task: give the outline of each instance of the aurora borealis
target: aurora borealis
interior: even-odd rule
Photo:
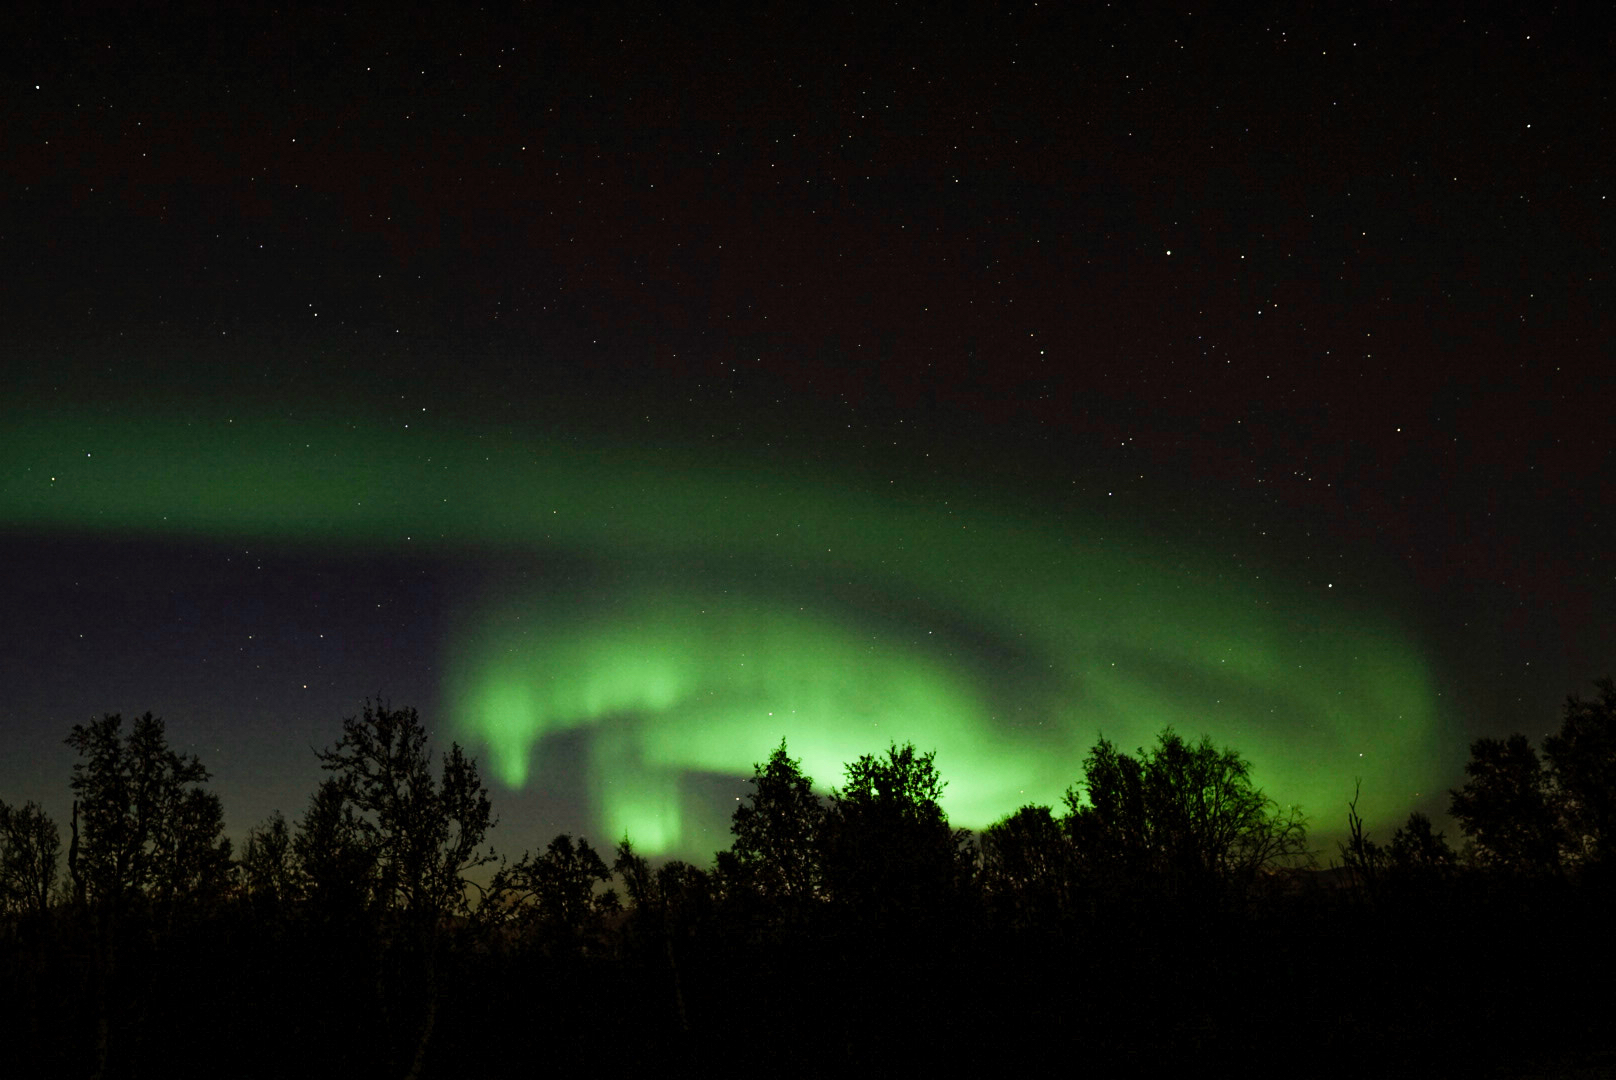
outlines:
[[[65,821],[66,731],[93,714],[154,712],[215,774],[236,837],[277,808],[295,820],[320,774],[314,755],[371,694],[409,706],[479,759],[512,852],[567,831],[703,862],[725,844],[733,800],[781,737],[824,791],[855,757],[907,740],[936,753],[954,823],[979,829],[1028,802],[1057,803],[1100,735],[1131,750],[1167,727],[1240,750],[1269,796],[1304,807],[1327,860],[1357,780],[1372,830],[1420,809],[1441,820],[1472,738],[1550,725],[1561,701],[1615,664],[1611,402],[1606,56],[1562,17],[1256,16],[1078,7],[934,12],[771,10],[680,18],[630,5],[599,12],[437,10],[421,19],[244,11],[201,22],[158,12],[27,18],[0,183],[0,566],[1,798],[39,800]]]
[[[587,728],[589,783],[598,835],[631,835],[647,852],[695,854],[681,829],[686,771],[742,775],[783,736],[811,774],[833,783],[843,763],[894,740],[936,750],[949,771],[948,810],[960,824],[981,828],[1027,802],[1057,803],[1100,732],[1125,746],[1146,743],[1164,726],[1209,733],[1245,751],[1276,798],[1320,806],[1367,776],[1366,813],[1388,816],[1432,782],[1438,713],[1420,642],[1383,610],[1355,610],[1326,584],[1289,581],[1281,568],[1225,574],[1215,553],[1152,540],[1097,512],[1068,508],[1058,515],[958,483],[896,493],[664,454],[494,440],[489,434],[243,417],[212,419],[10,416],[8,437],[36,463],[9,473],[0,494],[7,521],[30,529],[363,548],[374,553],[428,547],[452,559],[568,557],[578,569],[562,578],[525,584],[508,573],[457,599],[444,665],[454,728],[509,790],[546,781],[547,737]]]

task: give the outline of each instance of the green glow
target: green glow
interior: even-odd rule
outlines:
[[[781,595],[740,595],[665,585],[647,573],[646,580],[620,583],[609,596],[573,596],[528,604],[508,597],[478,611],[477,627],[461,635],[451,671],[451,699],[460,703],[459,714],[491,746],[496,774],[515,787],[527,779],[530,753],[546,734],[586,724],[602,729],[593,744],[599,795],[609,824],[629,823],[637,844],[649,851],[663,851],[647,834],[654,828],[677,840],[665,821],[677,811],[677,792],[651,779],[689,770],[749,772],[754,744],[766,733],[786,738],[812,775],[836,778],[851,749],[907,740],[923,741],[962,765],[962,777],[948,792],[950,810],[968,819],[990,819],[1005,801],[1019,799],[1030,778],[1023,762],[1036,737],[1015,742],[981,722],[990,709],[974,679],[935,650],[913,646],[850,615],[812,610]],[[1062,733],[1052,733],[1061,754],[1047,757],[1037,770],[1038,788],[1058,792],[1070,778],[1052,765],[1073,750]],[[603,783],[633,775],[634,783]]]
[[[1165,724],[1241,749],[1272,796],[1302,803],[1324,824],[1365,777],[1365,818],[1383,826],[1404,815],[1414,793],[1437,784],[1434,695],[1418,645],[1382,612],[1353,610],[1341,596],[1284,582],[1277,573],[1230,575],[1212,552],[1131,536],[1127,527],[1086,509],[1032,510],[961,484],[926,491],[872,492],[814,475],[755,470],[663,452],[548,445],[484,433],[233,417],[197,421],[21,414],[6,417],[0,524],[14,530],[272,539],[371,550],[572,554],[591,569],[573,586],[492,581],[487,596],[467,596],[448,645],[448,690],[460,731],[486,748],[493,774],[510,787],[544,782],[546,736],[588,727],[591,786],[604,836],[631,834],[642,851],[706,856],[683,846],[681,775],[691,769],[745,775],[784,735],[809,774],[835,784],[845,761],[905,739],[936,752],[954,822],[978,828],[1030,801],[1056,803],[1100,731],[1124,748],[1149,743]]]

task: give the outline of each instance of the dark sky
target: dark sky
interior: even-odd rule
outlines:
[[[67,812],[68,728],[104,712],[157,712],[213,772],[237,835],[277,806],[296,817],[319,775],[313,755],[378,690],[482,759],[512,854],[567,827],[606,845],[625,827],[692,858],[721,846],[736,782],[784,736],[826,786],[841,762],[902,737],[933,746],[966,825],[1058,796],[1100,730],[1131,748],[1167,724],[1241,748],[1275,797],[1305,803],[1323,838],[1338,827],[1356,774],[1384,827],[1417,807],[1440,813],[1476,735],[1552,729],[1561,699],[1615,668],[1612,445],[1612,37],[1604,22],[1567,13],[1281,5],[1236,16],[1048,3],[1010,8],[596,10],[298,10],[221,17],[207,4],[66,15],[43,5],[14,21],[0,146],[0,413],[1,797]]]

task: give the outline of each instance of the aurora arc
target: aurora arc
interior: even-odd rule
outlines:
[[[843,763],[897,741],[936,751],[951,820],[980,828],[1029,802],[1057,805],[1099,733],[1130,749],[1168,725],[1239,748],[1270,795],[1320,814],[1340,805],[1365,776],[1364,816],[1385,824],[1430,777],[1438,722],[1431,680],[1416,641],[1389,614],[1329,602],[1277,574],[1223,575],[1212,553],[1136,534],[1106,515],[1018,509],[1013,497],[957,484],[884,491],[800,469],[759,468],[668,450],[524,439],[502,432],[243,415],[229,417],[33,411],[6,415],[0,527],[15,532],[272,541],[317,548],[515,558],[563,556],[582,569],[557,581],[499,577],[455,612],[444,668],[456,731],[488,752],[492,774],[511,788],[543,781],[547,737],[588,728],[595,818],[606,836],[630,835],[645,852],[695,855],[683,835],[681,777],[693,770],[744,775],[783,738],[823,788],[838,781]]]

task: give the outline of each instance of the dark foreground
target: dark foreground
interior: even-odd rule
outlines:
[[[1151,1074],[1199,1067],[1259,1076],[1391,1075],[1614,1076],[1611,890],[1589,883],[1455,880],[1373,897],[1358,887],[1324,888],[1304,874],[1293,887],[1234,905],[1155,898],[1096,900],[1043,922],[980,906],[853,914],[827,909],[758,909],[705,892],[694,877],[580,933],[523,933],[466,922],[413,941],[407,931],[299,908],[229,903],[164,924],[151,913],[127,913],[114,928],[68,906],[8,925],[0,950],[7,976],[0,983],[10,1075],[92,1076],[104,1046],[107,1076],[275,1077],[319,1071],[332,1076],[524,1076],[542,1072],[807,1075],[858,1067],[907,1076],[946,1070]]]

